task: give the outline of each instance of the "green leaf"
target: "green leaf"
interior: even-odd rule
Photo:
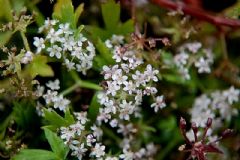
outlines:
[[[121,23],[120,20],[120,5],[116,3],[112,0],[110,0],[106,3],[101,5],[103,6],[101,7],[102,11],[102,14],[105,26],[105,29],[100,28],[93,26],[87,26],[87,30],[91,33],[94,40],[96,40],[99,38],[104,41],[109,38],[114,34],[119,35],[125,35],[133,32],[134,30],[134,24],[132,20],[129,20],[124,23]]]
[[[102,106],[98,103],[98,97],[97,99],[98,92],[96,92],[93,97],[90,104],[88,112],[88,116],[91,121],[94,122],[95,122],[97,116],[99,112],[99,108]]]
[[[12,35],[12,32],[3,32],[5,33],[0,33],[0,47],[4,46],[10,39]]]
[[[112,58],[112,54],[110,50],[106,47],[105,43],[102,42],[100,38],[99,38],[97,42],[96,47],[100,54],[103,59],[107,62],[109,63],[107,64],[114,64],[114,60]]]
[[[73,4],[72,6],[72,1],[70,0],[58,0],[54,7],[53,17],[57,19],[62,23],[69,23],[72,28],[76,28],[75,18],[74,9]]]
[[[75,121],[74,118],[69,109],[68,108],[65,112],[64,118],[66,122],[67,121],[68,124],[72,124],[76,122]]]
[[[12,160],[54,160],[58,159],[56,155],[53,152],[45,150],[37,149],[24,149],[20,151],[20,153],[13,157]]]
[[[59,128],[63,126],[67,126],[68,125],[63,117],[62,117],[54,111],[49,111],[46,109],[44,109],[44,119],[49,122],[50,126],[55,129]]]
[[[74,34],[74,38],[77,39],[80,37],[80,34],[83,29],[84,29],[84,25],[80,25],[77,29]]]
[[[103,59],[100,55],[96,55],[93,62],[93,68],[98,71],[100,71],[98,72],[102,71],[102,67],[107,64],[107,63],[104,58]]]
[[[101,6],[103,18],[105,25],[107,29],[107,30],[114,31],[114,28],[115,30],[119,22],[120,16],[120,5],[115,3],[113,0],[109,0],[108,3],[106,3]]]
[[[33,120],[37,120],[35,116],[36,116],[35,108],[33,107],[31,103],[27,102],[14,102],[13,105],[13,113],[12,111],[13,116],[12,116],[19,128],[27,130],[29,131],[35,127],[37,121],[34,122]]]
[[[3,18],[8,21],[11,21],[13,17],[12,18],[12,14],[11,12],[12,8],[9,0],[0,0],[0,19],[2,20]]]
[[[55,133],[50,130],[46,128],[44,128],[44,132],[47,139],[50,145],[53,152],[60,158],[65,159],[69,151],[69,148],[64,144],[63,140],[56,135],[56,133]]]
[[[134,23],[132,19],[131,19],[127,21],[118,27],[116,33],[119,34],[124,34],[122,35],[128,34],[134,32]]]
[[[52,69],[47,63],[47,58],[46,56],[38,55],[36,56],[35,56],[32,62],[28,65],[26,71],[25,69],[25,73],[29,74],[34,78],[38,75],[42,76],[43,77],[50,77],[54,75],[54,73]]]
[[[186,81],[188,80],[185,80],[180,76],[176,73],[163,73],[162,76],[164,79],[170,82],[178,84],[186,84]]]
[[[74,15],[74,19],[76,26],[77,24],[77,23],[82,12],[83,12],[84,8],[84,4],[83,3],[79,5],[75,11]]]

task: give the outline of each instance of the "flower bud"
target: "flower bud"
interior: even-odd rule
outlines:
[[[186,122],[184,118],[182,116],[180,119],[180,128],[181,130],[185,130],[186,128]]]
[[[206,125],[207,128],[211,127],[212,123],[212,118],[208,118]]]
[[[198,131],[198,130],[197,126],[195,122],[194,121],[191,125],[191,127],[195,135]]]

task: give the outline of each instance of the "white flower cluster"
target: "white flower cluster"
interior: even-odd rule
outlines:
[[[39,31],[40,33],[44,31],[48,32],[47,33],[45,40],[44,38],[34,37],[34,41],[33,43],[37,48],[37,53],[39,53],[43,51],[43,50],[48,53],[50,57],[55,57],[58,59],[62,59],[67,68],[70,70],[76,69],[78,71],[84,73],[82,74],[86,74],[86,71],[92,67],[93,62],[92,62],[95,55],[95,49],[92,43],[85,37],[81,34],[75,34],[75,30],[74,30],[70,28],[70,24],[66,23],[67,24],[61,24],[56,20],[51,20],[47,19],[42,27],[40,27]]]
[[[183,45],[179,48],[179,53],[174,56],[174,60],[175,64],[177,67],[179,72],[182,76],[184,79],[189,80],[190,78],[189,72],[189,68],[194,62],[195,67],[198,69],[198,73],[210,73],[211,71],[210,66],[213,62],[213,55],[210,49],[206,49],[202,48],[202,44],[199,42],[194,42],[190,43],[187,43]]]
[[[33,59],[33,53],[31,51],[27,51],[22,58],[21,61],[22,64],[26,64],[30,63]]]
[[[43,97],[47,106],[53,106],[53,108],[58,109],[61,111],[65,111],[68,106],[70,103],[71,102],[67,99],[62,96],[64,95],[59,94],[58,91],[60,88],[60,82],[57,78],[55,81],[49,81],[46,85],[48,89],[47,90],[45,94],[44,92],[45,88],[44,87],[39,85],[35,93],[38,97]],[[38,110],[38,113],[41,113],[41,107],[40,108],[41,104],[39,103],[38,102],[38,107],[37,109],[40,109],[40,110]]]
[[[143,62],[143,61],[137,53],[139,53],[135,50],[122,47],[121,46],[123,42],[123,37],[114,35],[111,40],[107,40],[104,44],[113,51],[113,58],[117,64],[112,66],[103,66],[103,73],[105,81],[104,80],[105,87],[104,85],[105,90],[98,95],[99,101],[104,107],[100,108],[100,112],[97,118],[98,123],[101,124],[102,121],[107,122],[112,119],[113,119],[110,123],[113,127],[117,125],[117,120],[112,118],[117,114],[117,119],[124,120],[130,120],[130,115],[134,114],[135,118],[139,116],[139,106],[142,102],[142,98],[146,95],[148,96],[152,95],[153,96],[157,93],[157,89],[151,84],[158,81],[157,75],[159,71],[154,69],[149,63],[145,68]],[[150,106],[156,111],[166,106],[163,100],[163,96],[156,98],[156,102]]]
[[[96,159],[102,159],[105,154],[105,146],[100,143],[96,142],[101,138],[102,134],[102,130],[94,124],[91,128],[91,132],[87,131],[85,128],[86,125],[89,120],[87,118],[87,112],[75,112],[74,114],[76,118],[77,122],[67,127],[61,127],[60,130],[60,137],[63,139],[65,144],[70,148],[72,152],[71,154],[72,156],[76,156],[79,160],[83,159],[87,151],[91,151],[90,152],[89,156]],[[85,137],[86,135],[86,138],[82,138]]]
[[[152,143],[150,143],[146,145],[146,148],[142,148],[137,151],[134,152],[130,150],[124,149],[123,148],[123,152],[124,153],[120,154],[119,158],[125,160],[145,160],[152,159],[149,157],[152,157],[155,153],[156,155],[157,149],[157,147]]]
[[[201,127],[205,127],[206,122],[208,118],[212,118],[216,122],[222,123],[220,122],[223,120],[228,120],[230,119],[232,115],[234,115],[238,114],[238,110],[230,106],[232,105],[232,104],[239,101],[240,89],[235,89],[233,86],[228,89],[223,91],[216,91],[214,92],[209,95],[204,94],[197,98],[196,99],[194,103],[193,107],[190,112],[191,116],[191,121],[196,123],[197,125]],[[219,124],[215,124],[215,126],[221,125]],[[221,117],[217,117],[218,114]]]
[[[135,146],[137,139],[134,135],[137,133],[137,130],[135,126],[131,123],[125,124],[119,123],[119,129],[117,129],[117,133],[121,133],[123,136],[124,137],[121,143],[120,142],[120,147],[121,147],[123,152],[119,156],[120,159],[129,160],[139,160],[150,159],[155,155],[157,151],[157,147],[152,143],[147,144],[146,147],[147,148],[141,148],[137,150],[136,149],[136,148],[132,146]]]

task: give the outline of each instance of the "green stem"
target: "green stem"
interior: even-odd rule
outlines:
[[[120,144],[121,142],[121,138],[120,138],[110,129],[104,126],[102,126],[102,129],[106,135],[114,140],[115,140],[116,144]]]
[[[226,43],[225,37],[225,33],[221,32],[223,33],[220,33],[220,37],[222,49],[223,55],[224,60],[228,60],[228,53]]]
[[[80,79],[76,71],[71,71],[70,73],[73,79],[75,80],[76,84],[78,84],[79,87],[91,89],[96,90],[102,90],[102,86],[101,88],[99,85],[86,81]]]
[[[65,96],[75,90],[80,86],[78,85],[80,84],[76,83],[75,84],[66,89],[60,93],[61,95]]]
[[[27,37],[26,37],[24,32],[22,31],[20,31],[21,36],[26,50],[29,51],[30,51],[29,43],[28,42]]]

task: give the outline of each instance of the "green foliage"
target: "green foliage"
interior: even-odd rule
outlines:
[[[83,10],[84,5],[82,4],[79,5],[75,11],[74,10],[74,6],[73,8],[72,1],[70,0],[58,0],[54,8],[53,17],[57,19],[62,23],[69,23],[72,28],[75,29],[77,27],[77,23],[80,16]]]
[[[97,94],[98,96],[98,92],[96,93],[95,93],[91,101],[88,112],[88,118],[93,122],[95,122],[97,116],[99,112],[99,109],[101,106],[98,101]]]
[[[59,138],[56,134],[57,133],[55,133],[50,130],[46,128],[44,128],[44,132],[49,144],[50,144],[52,150],[59,158],[60,159],[65,159],[69,151],[69,148],[64,144],[63,140]]]
[[[65,116],[65,117],[60,116],[57,112],[53,111],[50,111],[46,109],[44,109],[44,118],[48,123],[50,125],[45,126],[45,127],[55,131],[59,128],[63,126],[68,126],[74,123],[75,122],[73,116],[71,115],[69,110],[66,111]]]
[[[30,74],[32,78],[34,78],[38,75],[43,76],[41,77],[46,77],[53,76],[54,74],[53,70],[52,69],[47,63],[48,61],[47,62],[47,58],[46,56],[38,55],[36,56],[35,56],[31,64],[28,65],[25,71],[26,74]]]
[[[119,35],[125,35],[133,32],[134,31],[134,27],[133,20],[129,20],[123,23],[120,23],[120,5],[116,3],[112,0],[109,0],[109,1],[101,6],[103,19],[104,20],[105,28],[105,29],[100,28],[95,26],[88,26],[87,28],[91,33],[95,33],[91,36],[95,39],[102,38],[100,39],[104,41],[109,38],[114,34]]]
[[[60,160],[57,156],[57,155],[50,151],[38,149],[25,149],[21,150],[19,154],[17,154],[14,158],[13,156],[12,160]]]
[[[33,106],[30,102],[14,102],[13,105],[13,113],[12,117],[13,119],[16,123],[21,129],[30,130],[34,127],[34,121],[36,114],[35,108]]]
[[[24,149],[20,151],[17,155],[12,158],[12,160],[51,160],[62,160],[66,159],[67,155],[68,155],[69,149],[64,143],[62,139],[57,136],[56,133],[55,133],[50,130],[46,128],[44,128],[45,137],[47,138],[48,142],[49,143],[52,150],[52,152],[50,151],[39,149]]]
[[[114,60],[112,58],[110,50],[106,47],[106,45],[102,42],[100,38],[98,38],[98,40],[96,44],[96,48],[99,52],[100,54],[95,56],[94,63],[95,63],[94,66],[95,69],[99,70],[105,65],[109,65],[114,64]]]

